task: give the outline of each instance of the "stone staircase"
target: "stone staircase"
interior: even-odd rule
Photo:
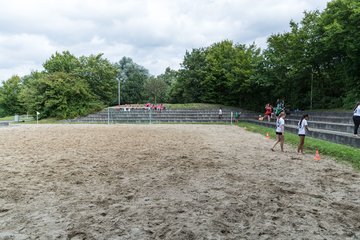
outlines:
[[[353,127],[352,112],[314,112],[307,112],[309,115],[309,120],[308,122],[310,131],[307,136],[309,136],[337,143],[349,145],[355,147],[360,147],[360,138],[354,137],[353,132]],[[302,116],[305,112],[301,113],[299,112],[288,114],[285,120],[285,131],[290,132],[297,134],[297,125]],[[255,115],[244,118],[245,121],[269,127],[275,129],[275,119],[272,119],[271,122],[263,121],[259,121]]]
[[[220,120],[219,118],[217,109],[211,110],[168,110],[158,111],[143,109],[133,109],[129,111],[125,111],[122,109],[111,109],[109,112],[106,108],[103,111],[83,117],[78,118],[67,121],[73,122],[90,123],[106,123],[110,124],[117,123],[226,123],[230,124],[231,121],[235,122],[235,117],[231,118],[231,112],[239,112],[242,110],[236,109],[223,109],[223,116]]]
[[[0,127],[3,126],[9,126],[10,122],[8,121],[1,121],[0,123]]]

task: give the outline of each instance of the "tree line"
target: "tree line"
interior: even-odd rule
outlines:
[[[266,49],[261,50],[254,45],[247,46],[227,40],[217,43],[205,48],[194,49],[186,53],[177,79],[172,90],[172,100],[178,102],[200,102],[221,103],[239,106],[254,110],[262,110],[267,102],[275,103],[276,99],[284,99],[287,107],[294,109],[308,109],[351,108],[360,98],[360,0],[332,0],[322,12],[316,11],[306,12],[299,23],[290,21],[290,31],[271,35],[267,40],[268,45]]]
[[[164,81],[159,81],[162,76],[154,77],[149,75],[148,70],[137,64],[130,58],[124,57],[116,63],[112,63],[101,54],[86,56],[76,57],[67,51],[60,53],[55,53],[43,64],[44,70],[40,72],[35,71],[23,77],[14,76],[4,82],[0,88],[0,115],[4,116],[16,114],[22,114],[29,113],[33,115],[37,112],[41,113],[40,118],[49,118],[66,119],[88,114],[99,110],[107,106],[118,104],[118,86],[120,82],[121,94],[121,103],[136,103],[148,101],[157,96],[159,88],[166,90],[167,85],[161,85]],[[163,100],[160,96],[157,100]],[[165,72],[164,76],[169,73]]]
[[[137,64],[131,58],[125,57],[113,64],[101,54],[76,57],[69,52],[55,53],[43,64],[44,70],[35,72],[23,77],[14,76],[4,82],[0,88],[0,115],[6,115],[41,112],[41,117],[70,118],[96,111],[104,107],[118,104],[118,85],[121,90],[121,103],[167,102],[174,103],[186,103],[190,102],[217,103],[241,107],[253,110],[262,110],[265,103],[273,103],[279,98],[284,99],[287,107],[294,109],[308,109],[351,108],[360,97],[360,2],[356,0],[332,0],[322,12],[317,11],[305,12],[301,21],[297,23],[291,20],[289,32],[273,34],[267,40],[267,48],[261,49],[254,44],[249,45],[234,43],[230,40],[226,40],[186,52],[179,70],[166,69],[164,73],[158,76],[151,76],[148,70]]]

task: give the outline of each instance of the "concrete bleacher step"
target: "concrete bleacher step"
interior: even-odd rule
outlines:
[[[356,137],[354,137],[352,133],[335,131],[328,130],[322,129],[312,128],[309,122],[309,127],[311,131],[308,134],[308,136],[336,143],[343,144],[355,147],[360,147],[360,138]],[[273,128],[275,132],[275,122],[260,121],[256,119],[242,119],[242,120],[247,122],[272,128]],[[287,124],[288,120],[285,120],[286,123],[285,128],[285,132],[289,132],[297,134],[298,129],[296,125]]]
[[[330,117],[316,116],[312,116],[308,119],[311,121],[322,122],[339,123],[348,124],[353,124],[353,122],[352,118],[344,117]],[[291,116],[291,115],[286,117],[289,119],[297,119],[298,121],[302,118],[301,117]]]
[[[319,116],[320,115],[309,115],[309,120],[312,121],[321,122],[338,123],[349,124],[353,124],[352,115],[347,114],[347,115],[342,116],[338,116],[328,115],[327,116],[323,115]],[[287,119],[289,119],[300,120],[302,116],[301,115],[291,114],[292,115],[287,115]]]
[[[353,113],[351,111],[345,112],[334,112],[328,111],[330,112],[325,111],[321,112],[322,111],[305,111],[303,112],[290,112],[292,113],[288,116],[296,116],[300,118],[301,118],[302,115],[306,113],[307,114],[311,117],[334,117],[343,118],[341,117],[348,118],[352,118]]]
[[[309,128],[313,128],[318,129],[333,131],[348,133],[352,133],[353,131],[353,124],[336,123],[328,122],[323,122],[308,120]],[[299,119],[293,120],[295,119],[286,119],[286,124],[289,125],[297,126],[299,121]]]
[[[0,126],[9,126],[10,122],[9,124],[9,121],[2,121],[1,123],[0,121]]]
[[[97,113],[75,119],[69,120],[71,122],[101,123],[163,123],[171,122],[198,123],[231,123],[231,111],[223,110],[223,118],[219,120],[218,114],[218,110],[173,110],[155,111],[151,111],[144,109],[133,109],[130,111],[125,111],[122,109],[112,109],[110,112],[106,109]],[[234,117],[232,120],[235,121]]]

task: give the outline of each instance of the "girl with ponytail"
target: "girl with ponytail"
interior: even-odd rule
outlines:
[[[309,117],[308,114],[304,114],[298,124],[298,133],[300,140],[298,147],[297,152],[303,154],[303,150],[306,133],[309,131],[308,126],[308,125],[307,121]]]
[[[358,133],[358,129],[360,124],[360,102],[357,102],[357,103],[354,109],[353,119],[354,123],[354,135],[355,137],[359,137]]]
[[[275,143],[271,149],[271,151],[275,151],[274,149],[277,144],[280,143],[281,151],[284,152],[284,134],[285,120],[284,120],[286,116],[285,112],[281,112],[278,117],[276,121],[276,135],[277,139]]]

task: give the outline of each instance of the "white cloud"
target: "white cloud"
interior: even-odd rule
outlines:
[[[178,68],[183,58],[185,51],[194,48],[209,46],[213,43],[226,39],[232,40],[236,43],[243,43],[248,44],[255,42],[262,47],[266,47],[266,39],[270,34],[287,31],[290,19],[300,21],[305,10],[323,9],[326,5],[327,0],[256,0],[171,0],[70,0],[14,0],[10,1],[0,0],[0,80],[4,80],[15,74],[23,75],[28,73],[32,70],[42,70],[42,63],[57,51],[68,50],[77,56],[101,53],[112,62],[117,62],[124,56],[131,57],[137,63],[142,65],[155,75],[162,73],[167,66]]]
[[[23,71],[19,72],[11,72],[10,69],[16,70],[21,69],[25,70],[28,65],[30,70],[37,66],[39,66],[43,63],[43,59],[49,58],[50,56],[57,48],[56,46],[52,46],[49,40],[46,36],[38,35],[32,35],[24,33],[19,34],[10,35],[0,35],[0,53],[1,51],[0,60],[0,72],[8,72],[12,75],[23,73]]]

